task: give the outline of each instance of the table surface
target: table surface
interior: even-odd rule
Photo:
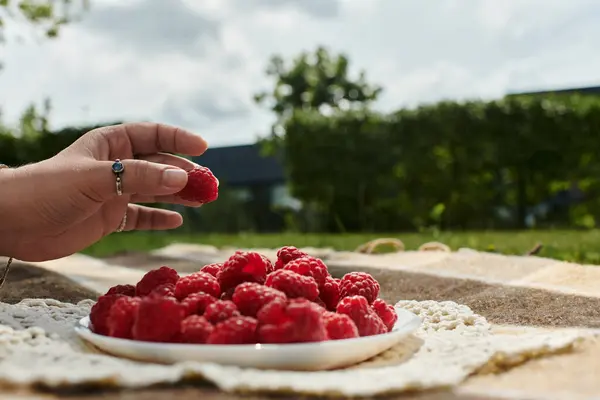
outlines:
[[[451,300],[470,306],[474,311],[483,315],[491,322],[498,324],[539,325],[564,327],[571,326],[581,326],[600,327],[600,298],[559,294],[537,289],[512,287],[491,284],[473,280],[440,277],[414,272],[348,267],[332,267],[331,271],[333,276],[340,276],[352,270],[367,270],[374,275],[381,285],[383,298],[389,301],[401,299],[430,300]],[[97,294],[78,285],[60,275],[41,268],[17,262],[13,266],[7,282],[1,293],[0,299],[5,302],[14,303],[24,298],[52,298],[67,302],[75,302],[89,298],[95,298]],[[209,385],[200,385],[156,388],[131,391],[104,391],[94,390],[65,393],[14,392],[7,389],[0,396],[12,394],[13,398],[86,399],[123,399],[140,400],[160,398],[165,399],[236,399],[240,398],[249,399],[265,398],[265,396],[240,396],[224,393]],[[452,399],[492,399],[492,397],[480,397],[455,394],[451,391],[438,391],[400,396],[396,398],[412,398],[425,400]]]

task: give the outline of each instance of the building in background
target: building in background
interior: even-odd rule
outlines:
[[[297,211],[301,208],[301,204],[290,196],[282,159],[279,155],[263,155],[260,144],[251,144],[225,147],[210,148],[201,157],[193,157],[193,161],[210,169],[219,180],[221,191],[226,191],[246,206],[254,225],[260,231],[280,231],[285,223],[282,210],[293,210]]]

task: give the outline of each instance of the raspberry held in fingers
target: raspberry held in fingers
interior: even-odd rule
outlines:
[[[219,182],[210,169],[202,166],[199,166],[188,172],[188,180],[186,186],[181,191],[177,193],[177,196],[185,200],[203,204],[209,203],[218,199],[218,188]]]

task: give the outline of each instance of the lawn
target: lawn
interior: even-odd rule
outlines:
[[[353,250],[358,246],[370,240],[382,237],[391,237],[400,239],[405,243],[407,250],[416,249],[423,243],[430,241],[439,241],[445,243],[454,250],[464,247],[507,254],[524,254],[538,243],[543,243],[543,248],[539,255],[579,263],[600,264],[600,230],[582,231],[556,231],[480,232],[443,232],[438,235],[413,233],[363,234],[345,234],[341,235],[325,234],[297,234],[293,233],[273,234],[253,234],[223,235],[219,234],[189,235],[166,233],[153,233],[141,232],[114,234],[85,250],[84,253],[98,257],[106,256],[125,251],[148,251],[176,242],[209,244],[216,246],[276,248],[286,245],[321,247],[330,247],[340,250]]]

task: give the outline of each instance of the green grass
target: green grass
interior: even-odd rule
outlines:
[[[341,235],[325,234],[257,234],[219,235],[215,234],[191,235],[137,232],[111,235],[87,249],[84,253],[98,257],[107,256],[124,251],[148,251],[176,242],[209,244],[216,246],[277,248],[285,245],[323,247],[331,247],[338,250],[353,250],[358,246],[370,240],[382,237],[391,237],[401,239],[408,250],[417,248],[423,243],[436,240],[445,243],[454,250],[464,247],[507,254],[524,254],[538,243],[542,243],[543,247],[540,256],[581,263],[600,264],[600,230],[584,231],[556,231],[482,232],[443,232],[438,235],[411,233],[375,234],[345,234]]]

